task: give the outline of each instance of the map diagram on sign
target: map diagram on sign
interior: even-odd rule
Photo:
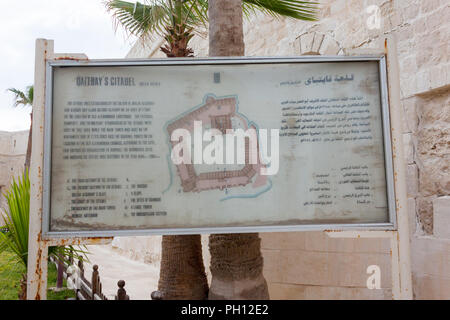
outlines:
[[[245,136],[245,162],[241,164],[197,164],[191,159],[190,163],[173,164],[169,154],[168,158],[170,174],[170,183],[166,191],[172,187],[175,172],[183,193],[195,193],[214,190],[222,191],[224,195],[221,201],[236,198],[254,198],[271,189],[272,183],[268,177],[260,174],[261,169],[265,165],[261,163],[260,152],[260,143],[256,133],[255,138],[257,142],[256,149],[257,161],[251,161],[250,151],[251,143],[249,138]],[[238,101],[237,96],[216,97],[212,95],[205,95],[203,103],[191,109],[172,120],[167,122],[165,126],[170,151],[180,141],[171,141],[172,133],[178,129],[186,129],[194,136],[194,122],[201,122],[203,130],[216,129],[222,134],[223,142],[227,141],[227,135],[237,130],[254,129],[257,133],[258,129],[257,124],[251,121],[244,115],[238,112]]]

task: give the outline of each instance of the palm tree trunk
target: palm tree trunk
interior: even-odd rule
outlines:
[[[260,238],[256,232],[251,234],[224,234],[210,235],[209,241],[209,245],[211,257],[211,266],[210,266],[212,277],[209,295],[209,300],[260,300],[269,299],[268,289],[266,281],[263,275],[263,259],[260,249]]]
[[[243,37],[243,27],[242,22],[243,18],[242,9],[242,0],[213,0],[209,2],[208,12],[209,24],[209,56],[244,56],[245,47]]]
[[[31,120],[29,132],[26,155],[24,167],[26,168],[24,169],[29,169],[30,167],[31,158],[32,142],[32,122],[33,114],[31,111],[30,116]]]
[[[27,300],[27,275],[28,274],[24,273],[20,282],[20,289],[18,295],[19,300]]]
[[[158,289],[162,295],[162,299],[167,300],[171,300],[175,299],[182,300],[190,299],[197,300],[206,300],[208,296],[208,284],[203,261],[202,252],[201,235],[176,235],[174,236],[162,236],[162,242],[160,272],[160,276],[158,285]],[[192,50],[187,47],[189,39],[189,34],[184,26],[175,24],[172,30],[175,33],[172,41],[160,49],[169,57],[191,56]],[[175,1],[179,8],[180,1]]]
[[[162,294],[164,300],[184,300],[188,299],[199,300],[203,300],[207,299],[208,293],[208,285],[202,256],[201,235],[177,235],[175,236],[163,236],[162,243],[162,248],[160,274],[158,289]]]
[[[209,294],[209,299],[269,299],[267,283],[263,275],[263,260],[260,249],[260,239],[258,233],[252,234],[227,234],[209,235],[209,245],[211,256],[211,269],[212,279]],[[243,56],[245,49],[243,38],[242,0],[210,0],[208,10],[209,22],[209,56]]]

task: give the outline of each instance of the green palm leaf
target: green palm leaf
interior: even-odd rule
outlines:
[[[4,224],[8,231],[4,233],[0,233],[0,249],[8,248],[14,252],[19,260],[25,265],[27,265],[28,243],[29,212],[30,186],[28,176],[28,171],[25,171],[23,177],[13,181],[10,188],[4,196],[6,198],[9,210],[7,212],[3,212],[2,217]]]
[[[15,103],[14,101],[14,106],[16,107],[20,105],[26,106],[27,105],[31,105],[33,104],[33,100],[34,90],[33,86],[28,86],[24,92],[20,90],[15,88],[10,88],[6,90],[14,94]]]
[[[125,1],[117,1],[108,1],[106,4],[107,9],[113,12],[113,16],[118,23],[122,24],[125,29],[132,34],[141,37],[154,33],[163,34],[166,25],[170,23],[168,8],[163,2],[155,1],[152,5],[142,4],[138,2],[132,3]]]
[[[30,183],[27,169],[18,180],[14,179],[9,189],[4,195],[7,201],[8,209],[0,213],[4,228],[0,235],[0,252],[8,249],[14,252],[18,261],[27,267],[28,251],[29,217],[30,191]],[[84,260],[88,260],[86,254],[89,253],[81,248],[76,248],[72,246],[65,247],[49,247],[49,256],[54,256],[58,259],[72,257]]]
[[[146,3],[134,2],[136,3],[118,0],[108,0],[106,3],[107,10],[112,11],[116,22],[121,24],[127,31],[136,36],[143,37],[153,33],[165,36],[165,32],[168,26],[175,25],[175,20],[190,27],[206,26],[208,19],[208,0],[185,0],[181,1],[173,0],[160,0],[146,1]],[[319,12],[318,2],[291,0],[243,0],[243,9],[244,15],[248,18],[254,13],[258,11],[278,17],[284,16],[296,19],[310,21],[316,20]],[[181,18],[177,17],[181,14]]]
[[[130,33],[138,37],[145,37],[153,33],[164,36],[168,26],[173,26],[176,24],[183,24],[189,26],[206,26],[207,18],[207,1],[201,0],[188,0],[179,2],[170,0],[166,1],[159,0],[145,1],[149,4],[137,2],[133,3],[119,0],[110,0],[106,2],[107,11],[111,11],[116,24],[120,24]]]
[[[316,21],[319,11],[319,3],[317,2],[304,1],[290,0],[243,0],[243,11],[247,18],[256,11],[260,11],[266,14],[272,15],[278,17],[284,16],[300,20],[311,21]]]

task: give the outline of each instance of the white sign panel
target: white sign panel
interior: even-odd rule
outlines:
[[[314,59],[232,59],[116,61],[54,61],[48,63],[47,83],[44,215],[44,231],[51,234],[96,235],[161,233],[237,232],[364,227],[373,228],[392,228],[394,219],[392,172],[384,57],[320,58]]]

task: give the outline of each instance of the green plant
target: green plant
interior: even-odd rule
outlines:
[[[17,263],[16,255],[8,247],[0,256],[0,300],[17,300],[18,298],[17,292],[26,269],[24,265],[20,263]],[[47,300],[65,300],[68,298],[75,298],[75,291],[70,289],[58,291],[47,289]],[[57,277],[57,270],[54,263],[48,263],[48,272],[47,287],[49,288],[56,285]]]
[[[33,102],[34,91],[34,87],[31,85],[26,88],[25,92],[15,88],[9,88],[6,90],[12,92],[15,96],[14,106],[16,107],[20,105],[26,106],[28,105],[32,106]]]
[[[21,105],[24,106],[32,106],[33,104],[34,93],[34,89],[33,85],[26,87],[25,92],[15,88],[9,88],[6,90],[14,94],[14,102],[13,107],[17,107]],[[32,123],[30,123],[30,126],[28,142],[25,160],[25,168],[29,168],[31,159],[32,136]],[[32,110],[30,116],[32,121]]]
[[[19,177],[18,182],[14,179],[8,191],[4,195],[7,201],[8,207],[8,211],[4,211],[2,215],[3,223],[7,231],[3,233],[0,233],[0,252],[3,252],[7,247],[15,253],[16,257],[23,265],[27,266],[28,244],[29,212],[30,194],[30,185],[28,175],[28,171],[26,170],[21,178]]]
[[[22,176],[17,181],[13,178],[12,184],[9,189],[4,195],[7,201],[8,209],[3,211],[0,215],[3,221],[3,232],[0,232],[0,253],[9,250],[14,253],[14,257],[16,261],[24,266],[26,270],[28,257],[28,240],[29,228],[30,182],[27,168]],[[80,248],[75,248],[72,246],[64,247],[49,247],[49,257],[53,256],[59,259],[66,259],[70,257],[75,257],[78,259],[87,260],[87,251]],[[22,290],[20,297],[24,299],[26,291],[26,272],[25,270],[23,277],[21,286]]]

